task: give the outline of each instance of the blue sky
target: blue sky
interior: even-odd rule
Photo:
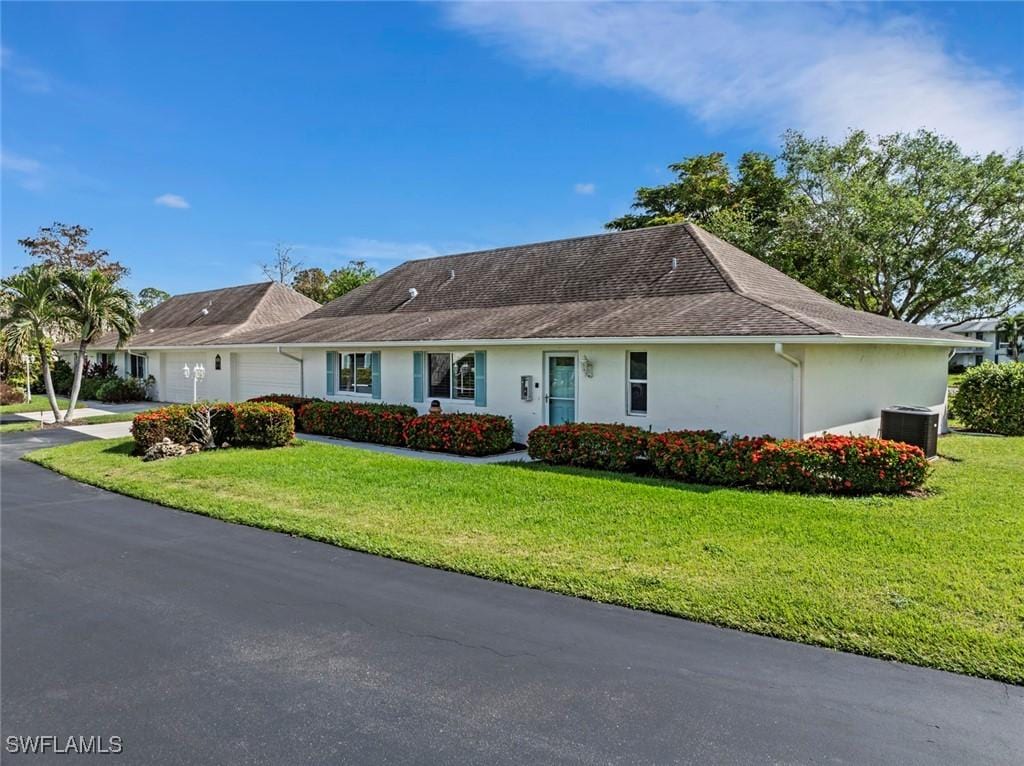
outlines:
[[[925,126],[951,135],[972,151],[1008,150],[1024,143],[1024,4],[670,5],[141,3],[77,4],[2,4],[2,250],[4,274],[25,262],[16,241],[55,219],[91,226],[94,242],[133,269],[128,286],[181,292],[261,280],[258,263],[271,257],[275,241],[289,243],[307,264],[333,268],[353,258],[366,258],[382,271],[407,258],[596,232],[629,206],[635,186],[668,180],[664,166],[690,153],[777,149],[779,133],[789,127],[836,138],[851,126],[881,132]]]

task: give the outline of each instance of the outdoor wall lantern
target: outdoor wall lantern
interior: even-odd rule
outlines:
[[[186,362],[183,368],[183,374],[186,380],[191,377],[193,383],[193,403],[197,402],[197,384],[205,378],[205,368],[201,363],[195,362],[191,370]]]
[[[594,366],[592,360],[590,360],[588,356],[584,355],[581,362],[582,370],[584,374],[587,378],[593,378],[593,370]]]
[[[217,354],[214,361],[215,363],[215,370],[221,370],[221,355]]]

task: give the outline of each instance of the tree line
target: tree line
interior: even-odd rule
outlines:
[[[900,133],[873,138],[856,130],[838,142],[808,138],[796,131],[785,133],[779,157],[757,152],[743,153],[733,170],[721,152],[691,156],[667,167],[676,177],[668,184],[637,189],[631,212],[609,222],[607,229],[625,230],[690,220],[843,305],[915,323],[930,319],[992,318],[1009,314],[1024,304],[1024,149],[1010,155],[968,156],[953,142],[924,129],[914,134]]]

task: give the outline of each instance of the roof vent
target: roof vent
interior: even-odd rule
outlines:
[[[408,289],[409,299],[410,300],[414,299],[418,295],[418,291],[416,287],[412,287]]]
[[[671,268],[674,272],[678,267],[678,259],[677,257],[673,257],[671,261]]]
[[[209,314],[209,309],[205,307],[201,310],[201,314],[205,316]]]
[[[454,269],[449,270],[449,281],[451,281],[455,279],[455,274],[456,274]]]

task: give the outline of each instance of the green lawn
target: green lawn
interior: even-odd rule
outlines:
[[[116,413],[79,418],[75,420],[74,425],[87,425],[117,422],[132,421],[137,412],[126,412],[124,413]],[[0,434],[40,429],[40,424],[36,421],[31,421],[28,420],[24,421],[0,424]]]
[[[966,373],[948,373],[947,386],[950,387],[955,388],[959,386],[965,374]]]
[[[129,456],[130,441],[86,442],[34,452],[26,458],[83,481],[174,507],[428,565],[845,650],[1020,683],[1024,681],[1024,479],[1024,439],[951,436],[939,442],[944,459],[935,466],[928,497],[832,499],[681,485],[611,474],[545,467],[440,463],[309,442],[272,451],[228,450],[150,463]]]
[[[18,404],[0,405],[0,414],[29,412],[50,411],[50,406],[48,400],[45,394],[34,394],[30,401]],[[69,404],[69,400],[64,397],[57,397],[59,408],[66,410]]]

